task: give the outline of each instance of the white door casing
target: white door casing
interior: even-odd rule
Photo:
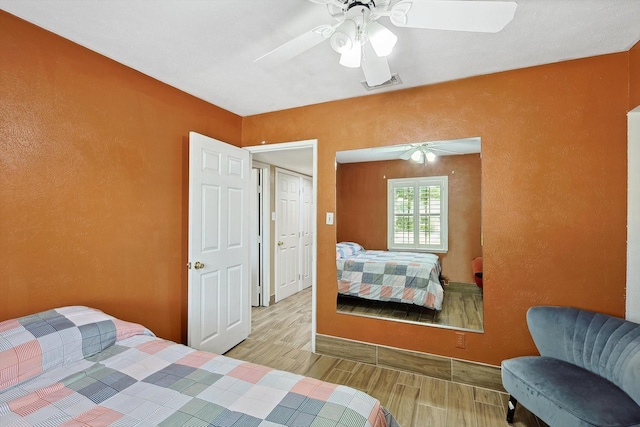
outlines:
[[[276,269],[275,274],[276,288],[275,297],[277,302],[289,297],[299,291],[299,276],[300,200],[300,182],[299,177],[276,167],[275,179],[276,193],[276,244],[275,257]]]
[[[251,306],[260,306],[261,292],[261,241],[260,218],[257,214],[260,209],[260,202],[259,183],[261,170],[253,168],[251,171],[251,186],[250,209],[250,236],[251,240],[250,247],[250,272],[251,294]]]
[[[188,345],[195,348],[222,354],[245,339],[250,332],[249,239],[250,174],[251,170],[250,155],[248,151],[190,131],[189,190],[189,259],[191,267],[188,276]]]
[[[252,271],[252,283],[251,281],[252,294],[258,294],[260,302],[260,306],[269,307],[271,292],[271,247],[270,243],[271,225],[272,221],[271,216],[271,203],[270,196],[271,192],[270,165],[253,160],[252,163],[253,170],[257,172],[259,179],[258,186],[252,189],[252,197],[257,195],[257,199],[258,204],[257,209],[250,212],[251,222],[257,223],[258,233],[258,242],[252,242],[252,249],[256,251],[259,264],[258,278],[254,280]],[[252,300],[252,305],[255,305]]]
[[[637,261],[640,257],[640,190],[640,145],[640,105],[628,113],[628,160],[627,217],[627,259],[626,304],[626,319],[636,322],[640,322],[640,265]]]
[[[313,182],[311,178],[307,177],[302,177],[302,198],[301,233],[302,235],[300,265],[301,287],[303,289],[310,287],[312,283],[312,265],[313,257],[312,253],[313,247],[313,233],[312,218],[314,206],[313,205]]]

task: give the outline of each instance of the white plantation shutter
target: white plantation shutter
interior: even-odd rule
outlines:
[[[447,200],[448,176],[440,176],[404,179],[388,179],[388,250],[423,250],[433,252],[446,252],[448,248],[447,229],[448,205]]]

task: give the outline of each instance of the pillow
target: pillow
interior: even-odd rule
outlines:
[[[345,258],[364,250],[362,246],[356,243],[352,242],[341,242],[336,244],[336,259]]]
[[[134,335],[154,335],[150,331],[140,325],[120,320],[94,309],[76,306],[53,309],[35,314],[0,322],[0,391],[32,378],[46,371],[67,365],[98,353],[116,342]]]

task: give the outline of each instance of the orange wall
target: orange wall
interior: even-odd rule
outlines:
[[[640,106],[640,41],[629,51],[629,96],[630,100],[629,105],[629,111],[639,106]]]
[[[457,156],[442,156],[426,166],[415,162],[402,160],[339,164],[336,173],[336,232],[338,241],[354,241],[360,243],[367,249],[387,250],[387,179],[426,176],[448,176],[449,182],[448,200],[449,204],[448,226],[449,232],[449,251],[445,254],[438,254],[441,259],[444,277],[455,282],[475,283],[470,264],[473,257],[482,256],[481,237],[481,160],[478,154]]]
[[[339,150],[476,136],[482,137],[482,213],[484,233],[484,270],[485,332],[467,334],[467,350],[456,349],[454,331],[337,314],[334,249],[337,227],[318,223],[318,269],[317,327],[318,333],[494,364],[507,357],[536,353],[525,324],[525,311],[534,304],[572,305],[624,317],[625,300],[626,240],[626,115],[628,108],[628,53],[620,53],[494,74],[439,84],[247,117],[243,119],[243,145],[257,145],[260,141],[277,142],[318,138],[318,218],[336,210],[335,152]]]
[[[0,321],[57,306],[77,304],[93,306],[125,319],[142,323],[164,338],[181,341],[186,327],[186,262],[188,187],[188,132],[192,130],[240,145],[242,118],[163,84],[144,75],[0,11]]]

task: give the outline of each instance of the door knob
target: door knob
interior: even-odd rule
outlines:
[[[278,241],[277,245],[280,246],[282,246],[284,243],[282,241]]]
[[[194,265],[194,268],[197,269],[201,269],[205,267],[206,266],[202,263],[198,261],[196,261]]]

